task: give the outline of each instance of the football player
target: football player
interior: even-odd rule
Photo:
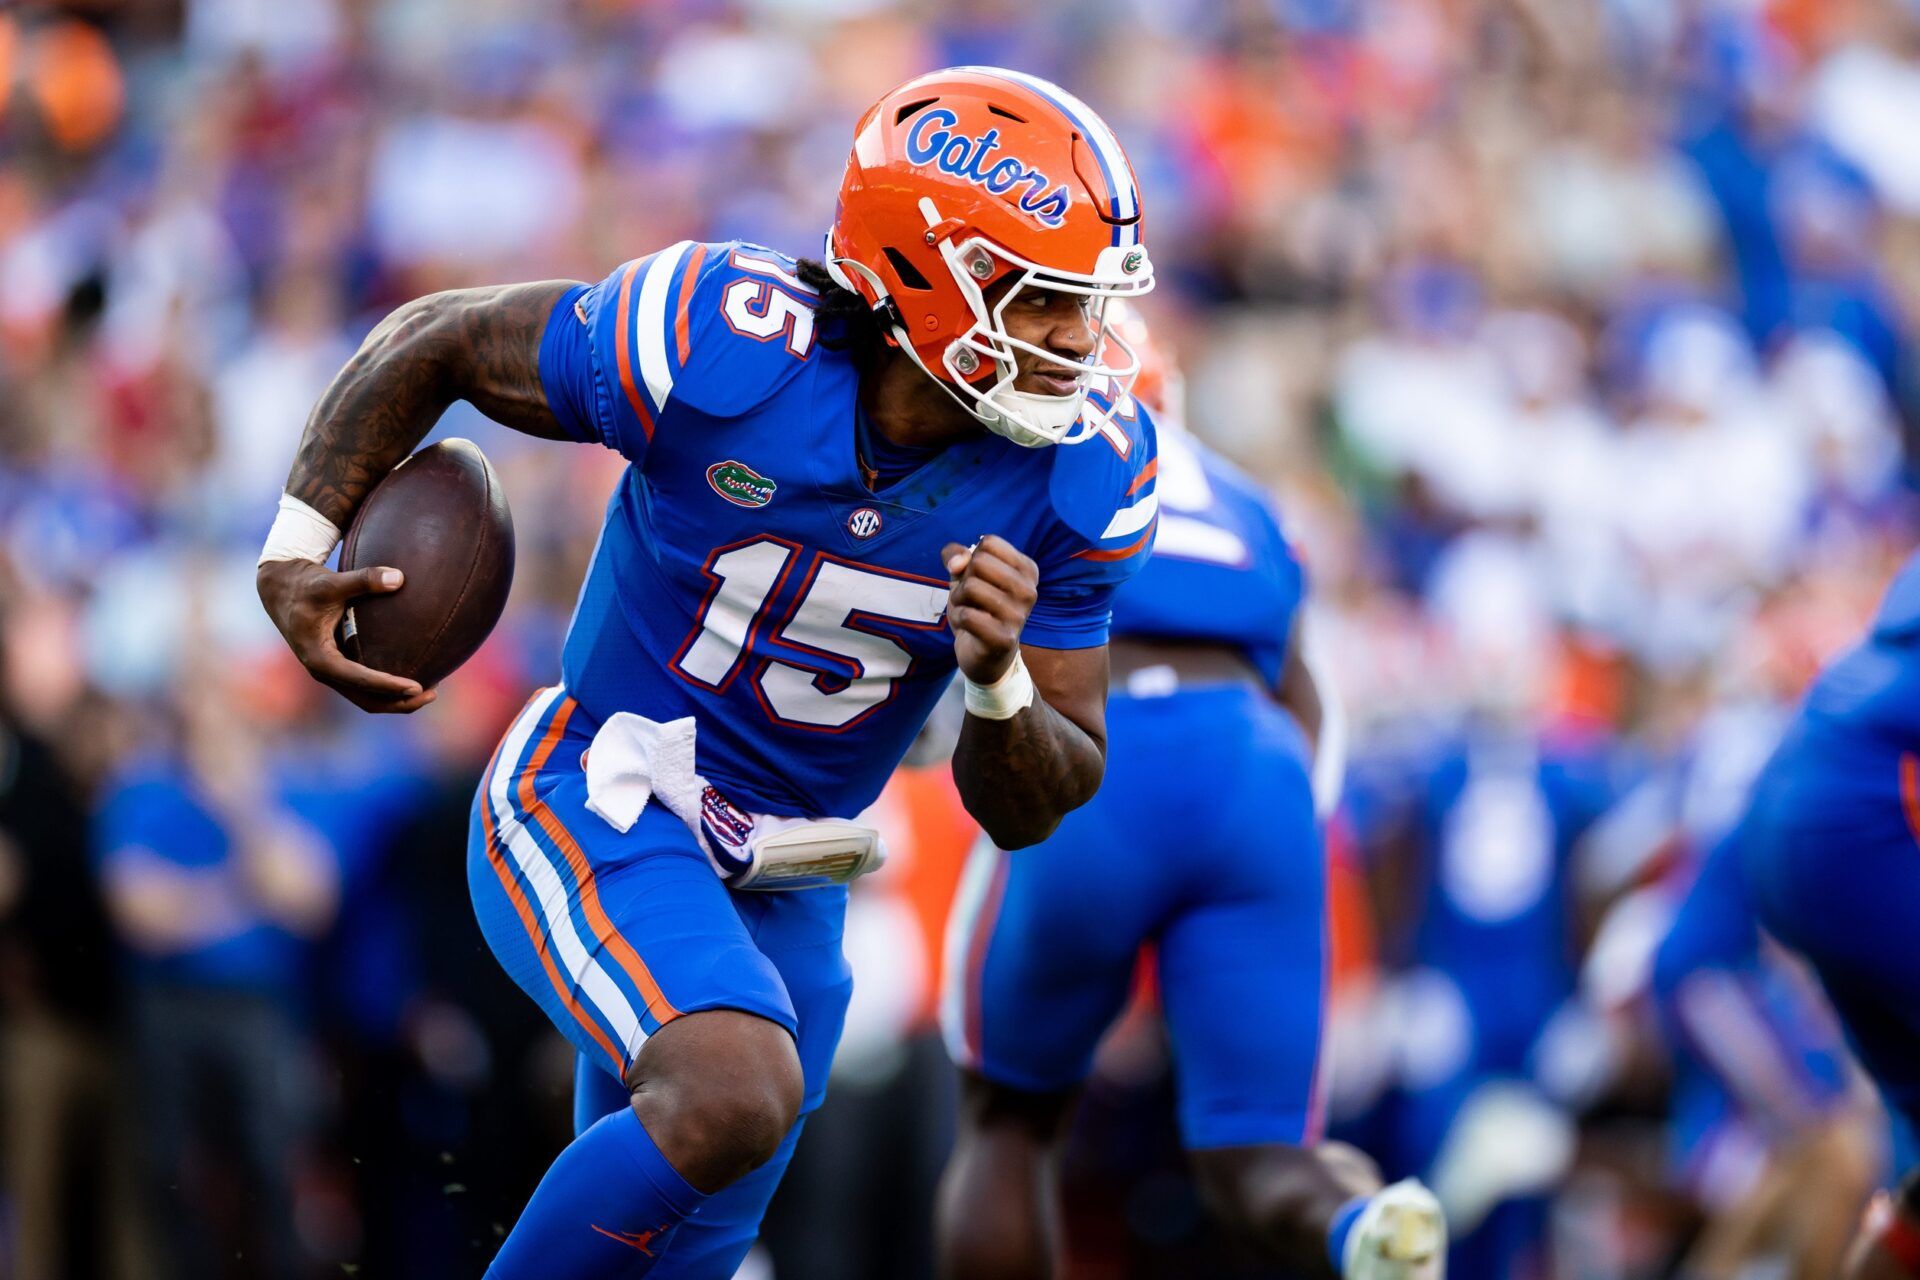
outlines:
[[[1920,947],[1915,944],[1915,922],[1920,920],[1920,557],[1917,553],[1893,580],[1863,641],[1837,658],[1814,681],[1754,789],[1741,832],[1740,851],[1749,893],[1762,925],[1812,962],[1858,1055],[1890,1105],[1909,1126],[1920,1121]],[[1874,1197],[1841,1275],[1851,1280],[1895,1280],[1920,1276],[1920,1170],[1909,1170],[1897,1190]]]
[[[361,593],[406,589],[391,568],[330,574],[322,562],[367,493],[459,398],[527,434],[606,445],[627,457],[565,644],[559,683],[537,693],[509,729],[474,798],[469,879],[483,931],[500,962],[613,1088],[613,1103],[558,1156],[493,1263],[493,1277],[729,1277],[746,1252],[808,1111],[819,1105],[851,986],[840,943],[847,880],[878,860],[878,835],[850,821],[872,801],[957,668],[968,708],[952,768],[968,809],[1002,846],[1032,845],[1095,792],[1103,774],[1107,630],[1113,589],[1148,556],[1158,504],[1149,421],[1091,387],[1125,388],[1132,365],[1103,334],[1106,303],[1152,286],[1133,170],[1106,124],[1058,86],[1017,72],[970,66],[918,77],[884,96],[859,120],[822,262],[798,261],[747,243],[678,243],[623,265],[595,286],[559,281],[445,292],[404,305],[377,328],[321,399],[306,429],[258,575],[265,606],[311,673],[369,711],[408,712],[427,704],[433,691],[347,661],[332,641],[345,604]]]
[[[1394,1280],[1443,1274],[1445,1225],[1433,1195],[1411,1180],[1384,1189],[1358,1152],[1316,1148],[1323,1119],[1316,1089],[1327,967],[1325,859],[1310,774],[1322,703],[1295,634],[1304,576],[1258,486],[1179,428],[1176,381],[1132,313],[1117,325],[1142,364],[1135,390],[1159,422],[1160,525],[1154,559],[1114,602],[1109,774],[1099,794],[1037,846],[1009,854],[988,832],[964,874],[949,932],[943,1031],[963,1077],[960,1134],[940,1192],[938,1236],[943,1274],[961,1280],[1054,1274],[1058,1147],[1099,1038],[1125,1006],[1140,949],[1152,944],[1178,1080],[1180,1130],[1204,1197],[1227,1223],[1302,1274]]]

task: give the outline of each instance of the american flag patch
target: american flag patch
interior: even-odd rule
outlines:
[[[712,787],[708,786],[703,792],[701,806],[703,824],[712,838],[734,849],[744,848],[752,829],[752,820]]]

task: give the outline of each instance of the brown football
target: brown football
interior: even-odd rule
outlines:
[[[473,655],[496,624],[508,598],[514,568],[515,546],[510,512],[496,473],[482,451],[468,439],[450,438],[415,452],[385,477],[364,500],[345,538],[340,569],[387,565],[402,570],[405,584],[394,593],[356,598],[343,617],[339,640],[344,655],[375,669],[435,685]]]

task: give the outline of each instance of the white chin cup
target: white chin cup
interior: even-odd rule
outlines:
[[[997,394],[991,392],[972,407],[975,415],[988,429],[1023,447],[1038,448],[1060,443],[1081,415],[1086,403],[1084,390],[1068,396],[1053,396],[1008,390]]]

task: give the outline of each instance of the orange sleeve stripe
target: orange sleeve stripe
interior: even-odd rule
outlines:
[[[689,306],[706,253],[705,244],[697,244],[689,255],[681,280],[675,327],[676,346],[679,364],[684,367],[689,357]]]
[[[1075,553],[1074,558],[1082,558],[1098,562],[1108,562],[1122,560],[1135,554],[1147,546],[1153,537],[1157,524],[1157,514],[1139,538],[1124,547],[1104,550],[1088,549]]]
[[[513,904],[534,946],[551,985],[565,1007],[606,1054],[617,1076],[625,1071],[624,1056],[597,1022],[587,1014],[573,997],[568,984],[563,980],[551,955],[547,939],[511,868],[506,865],[495,830],[492,812],[491,785],[504,745],[504,738],[482,780],[481,801],[484,841],[489,861],[504,890]]]
[[[643,960],[606,915],[598,895],[597,883],[584,852],[544,799],[535,798],[534,779],[554,749],[577,703],[567,696],[521,774],[518,783],[520,805],[562,852],[578,884],[583,913],[598,942],[626,972],[646,999],[647,1010],[661,1026],[678,1017],[680,1012],[669,1002]]]
[[[1920,759],[1912,752],[1902,753],[1899,764],[1900,793],[1908,827],[1916,842],[1920,844]]]
[[[653,418],[635,381],[631,348],[632,311],[631,300],[633,282],[642,260],[635,260],[623,275],[618,302],[616,330],[617,364],[622,389],[632,409],[642,426],[646,438],[650,443],[654,432]]]
[[[1151,460],[1134,480],[1126,492],[1129,497],[1134,494],[1157,476],[1159,460],[1156,456]]]

